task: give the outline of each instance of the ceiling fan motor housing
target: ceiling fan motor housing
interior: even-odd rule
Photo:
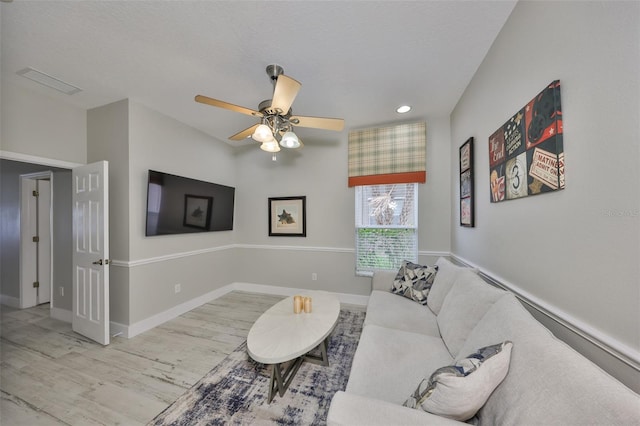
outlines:
[[[274,84],[277,80],[278,76],[284,73],[284,71],[282,67],[276,64],[271,64],[273,65],[268,65],[266,68],[266,72]]]
[[[258,110],[265,115],[279,115],[282,117],[290,117],[292,112],[292,111],[291,107],[289,110],[286,114],[284,114],[278,110],[274,109],[271,108],[272,103],[272,99],[268,99],[261,102],[258,107]]]
[[[251,135],[261,124],[266,126],[272,130],[274,139],[288,132],[293,132],[293,126],[297,126],[340,131],[344,128],[344,120],[335,118],[292,116],[292,110],[291,106],[302,84],[291,77],[284,75],[284,69],[276,63],[266,66],[266,72],[274,84],[272,99],[265,100],[260,103],[257,111],[198,94],[194,99],[198,102],[252,116],[261,118],[261,122],[231,136],[230,140],[243,140]],[[297,140],[294,146],[286,146],[293,148],[300,147]]]

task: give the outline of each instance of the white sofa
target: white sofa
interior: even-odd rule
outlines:
[[[467,356],[482,347],[509,340],[513,343],[508,374],[470,422],[483,425],[640,425],[640,397],[594,364],[555,337],[529,314],[513,295],[488,284],[472,270],[454,265],[443,257],[436,264],[439,268],[425,306],[389,292],[396,273],[376,273],[373,279],[373,290],[369,299],[363,331],[354,358],[346,390],[336,394],[332,400],[327,421],[328,425],[361,425],[460,424],[460,422],[417,409],[402,406],[423,378],[428,378],[433,371]]]

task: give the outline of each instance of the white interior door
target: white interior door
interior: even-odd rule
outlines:
[[[74,331],[104,345],[109,345],[109,251],[108,230],[109,226],[108,213],[108,161],[102,161],[74,168],[72,172],[73,233],[73,282],[72,307],[73,311],[72,326]]]
[[[51,301],[52,267],[52,244],[51,221],[52,216],[51,191],[51,172],[41,172],[21,175],[20,184],[21,191],[20,196],[20,308],[26,308]]]
[[[20,308],[22,309],[35,306],[37,302],[37,289],[33,284],[38,281],[37,266],[37,243],[32,240],[37,236],[37,198],[33,194],[36,189],[36,180],[31,178],[21,178],[21,185],[20,229],[20,294]]]
[[[39,285],[37,293],[37,303],[40,304],[50,302],[51,296],[52,268],[52,252],[51,229],[51,181],[42,179],[37,181],[38,203],[38,219],[37,234],[39,239],[37,260],[38,262],[38,279]]]

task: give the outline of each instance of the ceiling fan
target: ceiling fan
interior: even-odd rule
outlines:
[[[195,101],[205,104],[226,109],[260,118],[260,122],[229,137],[229,139],[238,141],[251,137],[255,140],[262,143],[260,148],[268,152],[280,152],[280,146],[287,148],[300,148],[302,144],[297,136],[293,131],[294,126],[340,131],[344,128],[344,120],[337,118],[314,117],[293,115],[291,106],[301,86],[299,82],[285,75],[282,66],[274,64],[266,67],[266,72],[274,84],[272,99],[262,101],[256,110],[236,105],[201,95],[195,96]]]

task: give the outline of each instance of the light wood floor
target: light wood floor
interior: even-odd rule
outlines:
[[[114,337],[110,345],[103,347],[73,332],[70,324],[49,318],[49,305],[22,310],[18,310],[2,306],[0,318],[0,425],[138,425],[147,423],[179,397],[245,340],[251,326],[263,312],[282,298],[278,296],[237,292],[232,292],[149,331],[130,339]]]

